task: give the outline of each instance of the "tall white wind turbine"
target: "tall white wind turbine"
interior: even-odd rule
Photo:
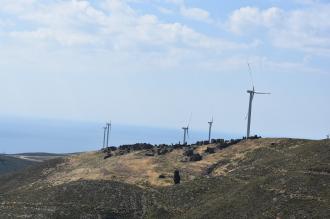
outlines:
[[[250,136],[251,119],[252,109],[252,105],[253,99],[255,94],[269,94],[271,93],[259,92],[255,91],[253,79],[251,68],[249,63],[247,63],[249,68],[249,71],[251,79],[253,89],[251,90],[247,90],[247,94],[248,92],[250,96],[249,99],[248,117],[247,129],[247,133],[246,137],[249,138]]]

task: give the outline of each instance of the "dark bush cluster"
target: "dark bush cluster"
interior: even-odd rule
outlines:
[[[251,140],[255,139],[259,139],[263,137],[256,135],[252,136],[251,136],[247,139],[253,139]],[[243,139],[246,139],[246,137],[243,137]]]
[[[119,146],[119,150],[135,151],[140,150],[144,150],[153,149],[154,146],[152,144],[144,143],[135,143],[137,144],[129,145],[123,145]]]
[[[189,161],[192,161],[193,162],[202,160],[202,156],[200,154],[196,153],[194,154],[193,155],[189,157]]]
[[[145,154],[145,156],[151,156],[160,155],[164,155],[172,151],[173,149],[174,148],[168,145],[164,145],[163,143],[163,145],[155,146],[151,149],[148,150]]]
[[[215,152],[215,148],[207,147],[207,149],[203,152],[210,154],[216,153]]]
[[[109,158],[113,156],[113,153],[111,153],[117,150],[117,147],[110,146],[110,147],[103,148],[102,151],[102,152],[106,154],[104,157],[104,159],[105,159]]]
[[[242,139],[230,139],[232,140],[227,140],[222,143],[218,144],[217,147],[217,148],[221,150],[233,145],[234,145],[242,141]]]
[[[121,145],[118,148],[113,146],[102,149],[102,152],[107,154],[105,155],[104,160],[114,155],[123,155],[129,153],[133,151],[146,150],[145,156],[165,155],[175,149],[184,149],[184,156],[188,157],[188,159],[183,159],[186,161],[197,161],[202,159],[202,156],[198,154],[199,155],[193,156],[195,155],[193,150],[192,145],[174,144],[168,145],[166,144],[154,145],[147,143],[138,143],[134,144]],[[244,139],[233,139],[229,140],[219,139],[212,139],[211,142],[213,144],[217,144],[216,148],[209,147],[203,152],[210,154],[215,153],[215,149],[217,148],[221,150],[230,146],[238,143]],[[199,141],[194,145],[200,146],[209,144],[209,141]],[[262,137],[256,135],[249,138],[250,139],[257,139]]]
[[[211,139],[211,142],[207,141],[209,140],[202,141],[198,141],[197,140],[196,145],[200,146],[203,145],[207,145],[211,143],[212,144],[220,144],[225,142],[225,140],[223,139]]]
[[[170,149],[167,147],[159,147],[155,150],[157,151],[157,155],[164,155],[168,153],[169,151],[170,153]]]
[[[189,158],[187,159],[182,160],[185,162],[188,161],[198,161],[202,160],[202,156],[200,154],[196,153],[194,153],[194,149],[190,147],[189,147],[185,148],[185,149],[183,153],[184,157],[185,156]]]
[[[117,147],[111,146],[110,147],[106,147],[102,149],[102,152],[105,153],[111,153],[112,151],[116,151],[117,149]]]
[[[185,149],[185,151],[183,153],[184,156],[188,156],[189,157],[193,155],[194,153],[193,149],[192,148],[189,148]]]
[[[182,149],[184,147],[191,146],[186,144],[185,145],[181,144],[175,144],[171,146],[174,148],[172,149]]]

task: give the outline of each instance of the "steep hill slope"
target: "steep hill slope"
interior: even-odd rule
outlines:
[[[216,149],[213,154],[204,153],[205,146],[195,148],[195,152],[203,153],[203,160],[196,162],[184,162],[183,149],[176,149],[164,155],[154,156],[146,156],[146,151],[137,151],[122,155],[103,159],[103,154],[99,152],[86,153],[47,161],[20,173],[0,177],[0,217],[53,218],[203,218],[330,218],[330,141],[317,141],[290,139],[259,139],[257,140],[247,140],[222,150]],[[184,181],[178,185],[173,185],[171,177],[175,169],[179,169]],[[166,177],[159,179],[159,174]]]

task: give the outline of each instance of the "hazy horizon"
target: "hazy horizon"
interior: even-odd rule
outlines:
[[[4,153],[11,154],[15,153],[34,152],[69,153],[77,152],[97,150],[101,149],[103,142],[103,123],[91,122],[73,121],[41,119],[37,120],[18,118],[0,119],[1,124],[4,125],[0,127],[0,153]],[[182,131],[179,126],[178,129],[170,128],[153,127],[137,126],[113,123],[109,144],[112,146],[118,146],[124,144],[145,143],[160,144],[164,143],[169,144],[182,142]],[[207,131],[194,130],[192,126],[187,143],[193,143],[199,140],[206,140],[208,135]],[[212,137],[219,138],[223,138],[227,139],[240,137],[238,135],[232,134],[227,134],[215,132]]]
[[[101,149],[103,142],[103,128],[105,124],[100,122],[96,122],[61,120],[39,119],[15,118],[0,118],[0,122],[3,126],[0,126],[0,153],[5,154],[25,153],[32,152],[65,153],[69,153],[89,151],[93,151]],[[112,146],[119,146],[125,144],[143,143],[160,144],[172,144],[182,142],[183,132],[181,127],[158,127],[123,124],[112,122],[112,130],[109,144]],[[194,143],[201,140],[207,140],[208,136],[208,126],[207,122],[204,130],[195,129],[191,125],[189,134],[188,143]],[[212,138],[221,138],[226,139],[245,137],[245,133],[232,133],[220,132],[215,129],[212,133]],[[290,136],[284,135],[276,136],[268,135],[264,133],[259,133],[252,131],[252,134],[260,135],[263,137],[281,137],[304,138],[303,136]],[[213,127],[218,128],[219,124],[215,122]]]

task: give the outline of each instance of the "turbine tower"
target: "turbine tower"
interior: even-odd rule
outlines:
[[[213,116],[211,120],[211,121],[208,122],[209,126],[209,133],[208,140],[210,144],[211,142],[211,131],[213,123]]]
[[[247,132],[247,140],[250,136],[250,131],[251,121],[252,105],[253,99],[255,94],[271,94],[269,93],[258,92],[256,91],[255,90],[253,85],[253,90],[247,90],[247,94],[248,92],[250,96],[249,101],[248,115]]]
[[[102,128],[104,129],[103,141],[103,148],[105,148],[106,144],[106,138],[107,128],[109,127],[106,126]]]
[[[108,123],[106,124],[107,130],[106,142],[106,146],[109,147],[109,138],[111,131],[111,120],[110,123]]]
[[[187,144],[187,143],[186,139],[189,138],[189,127],[191,120],[192,114],[190,114],[190,115],[187,126],[186,127],[182,127],[183,131],[184,129],[183,141],[183,145]]]
[[[182,127],[183,131],[184,129],[183,141],[183,145],[186,145],[187,144],[186,139],[188,136],[189,138],[189,125],[186,127]]]

